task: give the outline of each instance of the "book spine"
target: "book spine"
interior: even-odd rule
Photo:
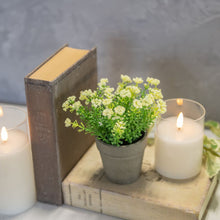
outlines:
[[[33,158],[35,178],[36,183],[37,197],[38,201],[53,203],[58,205],[62,204],[62,195],[60,182],[61,182],[60,178],[57,147],[55,131],[54,114],[53,97],[52,90],[51,86],[46,83],[33,82],[33,80],[26,78],[25,79],[26,101],[27,105],[29,122],[31,141]]]
[[[171,207],[165,207],[158,205],[160,204],[151,203],[147,201],[129,196],[108,191],[83,185],[73,183],[65,184],[63,182],[64,198],[65,204],[70,205],[76,207],[82,208],[100,213],[125,219],[150,220],[154,219],[155,220],[177,220],[199,220],[197,213],[184,212],[183,210],[179,210]]]
[[[103,214],[104,214],[121,218],[126,219],[150,220],[162,220],[160,219],[167,220],[198,220],[198,213],[193,213],[171,207],[168,206],[166,207],[152,201],[147,201],[143,199],[136,198],[132,196],[125,195],[109,191],[101,190],[101,198],[102,210]]]
[[[68,185],[65,186],[69,188],[68,189],[66,188],[67,191],[65,192],[70,193],[68,204],[69,202],[69,205],[97,212],[102,213],[101,194],[101,189],[98,189],[80,185],[72,183]]]

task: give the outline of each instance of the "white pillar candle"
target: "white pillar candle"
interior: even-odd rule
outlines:
[[[186,179],[195,176],[200,172],[202,160],[203,144],[203,129],[202,125],[189,118],[184,117],[184,121],[182,127],[178,129],[177,124],[177,117],[168,117],[160,122],[157,127],[155,145],[156,149],[155,154],[155,167],[158,172],[162,175],[169,178],[176,179]]]
[[[20,213],[31,207],[35,203],[36,199],[35,186],[33,170],[33,165],[30,147],[30,145],[27,134],[23,131],[16,129],[12,129],[8,131],[8,137],[5,138],[4,129],[0,141],[0,214],[12,215]]]

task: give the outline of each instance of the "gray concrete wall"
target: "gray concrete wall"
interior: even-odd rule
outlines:
[[[220,42],[220,0],[214,0],[96,0],[12,0],[6,1],[0,0],[0,102],[6,102],[25,103],[25,97],[23,77],[66,42],[74,48],[86,48],[98,47],[98,56],[99,78],[108,77],[112,85],[116,84],[122,74],[146,77],[150,75],[160,78],[165,98],[183,97],[197,100],[205,106],[207,111],[207,118],[220,121]]]

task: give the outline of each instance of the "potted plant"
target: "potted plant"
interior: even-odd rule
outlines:
[[[138,178],[140,174],[143,156],[146,143],[147,132],[154,123],[155,119],[166,111],[166,106],[164,101],[162,100],[163,96],[158,86],[160,82],[158,79],[147,77],[145,84],[142,78],[137,77],[132,79],[126,75],[121,75],[121,82],[119,82],[116,90],[113,88],[107,85],[108,79],[101,79],[99,83],[96,91],[87,90],[81,91],[79,99],[77,101],[75,96],[68,97],[62,106],[64,111],[75,112],[79,117],[82,122],[74,121],[66,117],[65,124],[66,127],[78,128],[78,131],[88,133],[96,137],[96,143],[101,156],[105,172],[109,180],[115,183],[126,184],[133,182]]]

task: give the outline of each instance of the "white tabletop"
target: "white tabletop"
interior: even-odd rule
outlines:
[[[9,216],[1,215],[0,213],[0,220],[41,220],[39,219],[46,220],[67,220],[71,219],[78,220],[116,220],[120,218],[118,218],[113,217],[109,216],[86,210],[78,208],[72,207],[66,205],[58,206],[37,202],[34,206],[25,212],[21,214],[14,216]],[[219,220],[220,218],[220,186],[218,185],[214,195],[213,196],[208,208],[205,220]],[[213,136],[211,132],[206,130],[206,134],[211,137],[212,136]],[[24,109],[26,109],[26,107],[24,106],[18,106]],[[220,180],[220,175],[218,175],[218,179]]]

